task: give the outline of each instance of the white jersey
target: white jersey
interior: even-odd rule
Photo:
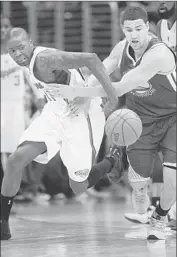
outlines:
[[[1,152],[13,152],[17,146],[20,138],[25,128],[24,111],[24,94],[25,90],[24,77],[22,68],[15,63],[9,54],[2,54],[1,57]]]
[[[50,84],[47,84],[39,80],[34,76],[34,72],[33,72],[35,60],[37,55],[48,48],[44,47],[36,47],[33,54],[28,70],[29,74],[30,82],[37,87],[39,91],[43,92],[43,93],[46,97],[48,102],[55,101],[58,103],[60,103],[61,108],[57,111],[61,114],[61,111],[64,115],[64,108],[67,113],[68,111],[67,107],[68,103],[69,102],[57,96],[56,96],[54,100],[47,91],[47,90],[50,86]],[[83,79],[79,73],[76,69],[70,69],[71,75],[70,81],[68,86],[82,87],[86,87],[87,86],[85,81]],[[102,103],[101,98],[93,98],[91,99],[90,108],[95,108],[95,107],[100,109],[101,101]]]
[[[1,57],[1,103],[5,103],[8,102],[8,104],[14,103],[21,103],[23,100],[25,88],[24,85],[24,81],[23,68],[16,64],[10,56],[9,54],[2,54]]]
[[[159,25],[160,27],[159,26],[161,40],[165,43],[171,48],[175,48],[176,46],[176,20],[170,30],[168,27],[168,21],[164,19],[160,21]]]
[[[30,125],[24,133],[20,141],[21,144],[26,141],[39,142],[44,142],[47,148],[46,152],[38,156],[34,160],[41,163],[47,163],[55,156],[58,151],[60,151],[60,155],[64,164],[67,168],[69,176],[71,179],[79,182],[84,181],[88,176],[92,165],[99,150],[103,137],[105,122],[105,117],[101,107],[101,99],[97,98],[91,99],[86,112],[85,110],[80,110],[80,113],[74,117],[67,116],[71,113],[68,107],[68,101],[61,98],[57,98],[53,99],[46,91],[50,85],[42,82],[36,79],[33,72],[34,65],[36,56],[41,52],[48,48],[38,47],[35,50],[29,66],[30,80],[35,85],[46,95],[48,101],[44,107],[39,117],[36,118]],[[67,86],[86,86],[85,82],[77,70],[71,69],[70,80]]]

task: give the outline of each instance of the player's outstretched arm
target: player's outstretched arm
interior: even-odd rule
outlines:
[[[85,66],[93,73],[100,83],[104,89],[107,94],[108,97],[111,102],[117,102],[117,99],[115,90],[113,87],[108,74],[104,66],[101,61],[95,53],[84,53],[68,52],[51,49],[47,49],[39,54],[37,57],[37,61],[36,62],[41,72],[50,72],[56,70],[60,70],[77,69]]]
[[[125,46],[126,42],[124,39],[117,44],[116,45],[113,49],[109,55],[103,62],[103,64],[107,71],[109,75],[115,71],[118,68],[120,60],[121,59],[123,50]],[[88,79],[88,85],[89,87],[93,87],[99,84],[99,82],[92,74]]]
[[[119,82],[114,82],[113,85],[115,88],[118,96],[121,96],[140,86],[142,86],[146,84],[150,79],[158,73],[167,74],[173,71],[175,67],[175,60],[173,55],[171,51],[163,44],[156,46],[144,54],[144,55],[140,64],[135,68],[131,70],[123,76],[122,80]]]

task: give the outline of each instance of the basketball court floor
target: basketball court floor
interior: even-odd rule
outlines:
[[[124,219],[123,213],[131,210],[131,205],[108,198],[103,200],[86,199],[85,203],[74,200],[67,202],[59,202],[52,204],[48,202],[38,203],[38,202],[28,205],[21,205],[17,206],[17,214],[10,219],[11,231],[13,236],[11,240],[1,242],[1,256],[4,257],[89,257],[176,257],[176,231],[166,230],[167,238],[166,242],[160,241],[147,242],[146,237],[148,225],[134,224]]]

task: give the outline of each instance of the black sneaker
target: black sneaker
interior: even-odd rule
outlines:
[[[8,221],[2,220],[0,221],[1,231],[1,236],[0,240],[7,240],[11,238],[10,229]]]
[[[106,157],[108,159],[113,163],[113,167],[110,173],[107,174],[109,181],[113,184],[117,184],[123,179],[124,175],[124,171],[122,157],[122,152],[120,147],[114,146],[115,147],[111,147],[109,152]]]

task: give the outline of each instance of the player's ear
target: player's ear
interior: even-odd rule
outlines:
[[[146,24],[147,29],[149,32],[149,21],[147,21]]]
[[[120,24],[121,29],[123,32],[124,34],[124,28],[123,24]]]
[[[34,44],[31,38],[29,41],[29,42],[31,46],[34,46]]]

